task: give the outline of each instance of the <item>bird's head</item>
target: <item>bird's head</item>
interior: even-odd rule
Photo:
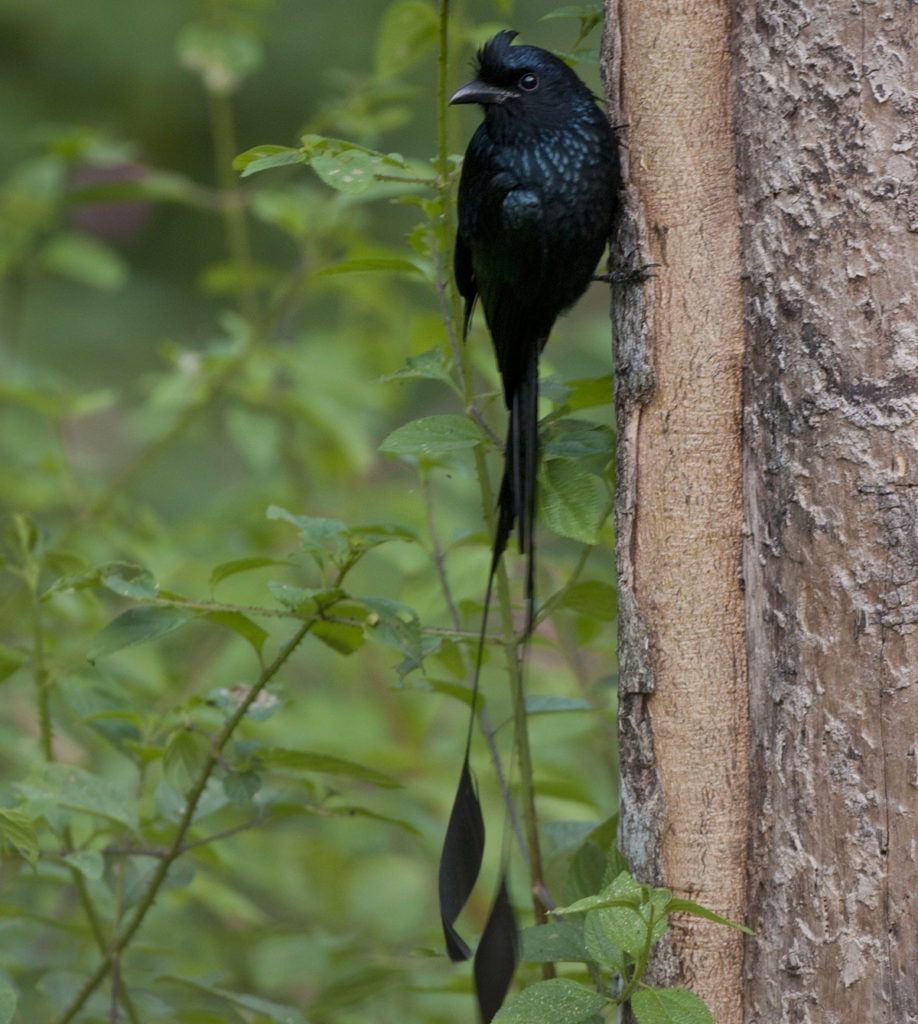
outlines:
[[[562,126],[571,117],[573,105],[595,103],[592,93],[567,64],[547,50],[533,46],[511,45],[518,32],[507,30],[496,33],[478,52],[476,78],[458,89],[449,100],[451,104],[477,103],[483,106],[487,118],[502,121],[509,118],[516,123],[530,122],[541,127]]]

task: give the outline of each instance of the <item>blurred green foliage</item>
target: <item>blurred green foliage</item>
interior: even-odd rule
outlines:
[[[3,517],[0,660],[5,712],[0,723],[0,1021],[254,1022],[448,1021],[471,1012],[469,975],[442,957],[435,899],[436,864],[461,753],[471,649],[489,560],[476,457],[496,468],[503,413],[488,341],[480,324],[469,341],[476,416],[471,419],[450,331],[448,203],[459,158],[435,166],[437,6],[424,0],[352,0],[346,5],[259,0],[59,3],[0,1],[0,494]],[[611,434],[607,292],[600,287],[557,329],[546,358],[540,591],[544,622],[529,660],[529,713],[549,891],[567,899],[596,825],[614,812],[614,600],[609,509]],[[462,83],[474,44],[510,21],[527,40],[561,51],[588,48],[589,13],[540,21],[555,4],[479,1],[453,10],[450,85]],[[510,763],[509,697],[496,649],[487,658],[484,688],[497,748]],[[479,738],[482,794],[495,837],[503,816],[501,795]],[[449,153],[461,153],[474,115],[450,112]],[[469,912],[470,928],[480,927],[499,846],[492,840],[483,894]]]

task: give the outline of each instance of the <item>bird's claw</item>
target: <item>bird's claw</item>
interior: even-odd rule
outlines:
[[[650,271],[661,264],[655,263],[648,263],[635,268],[625,270],[611,271],[605,274],[593,276],[592,281],[610,284],[640,284],[656,276]]]

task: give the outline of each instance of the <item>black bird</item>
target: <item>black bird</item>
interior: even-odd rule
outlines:
[[[516,523],[520,551],[526,558],[527,635],[532,630],[534,614],[536,477],[538,456],[538,398],[539,358],[557,317],[575,303],[589,285],[609,235],[620,182],[617,139],[591,91],[564,62],[543,48],[511,45],[517,33],[503,30],[479,51],[476,79],[458,90],[449,102],[481,104],[485,116],[467,148],[460,182],[454,268],[458,288],[465,301],[464,336],[468,330],[475,302],[480,298],[496,353],[509,418],[504,467],[482,629],[484,637],[494,573]],[[476,882],[484,851],[484,822],[469,767],[471,721],[462,771],[440,862],[440,906],[447,951],[452,960],[465,960],[472,954],[454,925]],[[499,1009],[516,968],[517,930],[504,876],[475,956],[475,978],[481,1019],[487,1024]]]
[[[611,126],[591,91],[562,60],[542,48],[511,45],[516,33],[503,30],[479,51],[477,78],[454,93],[450,103],[478,103],[484,107],[484,119],[468,145],[460,181],[454,267],[457,285],[465,301],[465,329],[467,333],[475,301],[480,297],[496,353],[509,419],[494,555],[496,564],[516,523],[520,550],[527,558],[528,626],[532,625],[534,593],[534,531],[538,442],[538,361],[556,318],[575,303],[587,288],[608,239],[619,186],[618,145]]]

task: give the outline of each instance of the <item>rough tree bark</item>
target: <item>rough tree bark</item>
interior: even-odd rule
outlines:
[[[744,950],[731,933],[690,925],[678,928],[655,966],[658,978],[688,984],[711,1004],[716,1024],[914,1024],[918,1019],[915,912],[918,793],[913,696],[918,677],[918,334],[915,327],[914,101],[905,82],[915,43],[907,0],[607,0],[603,70],[611,109],[626,128],[628,206],[615,247],[661,264],[649,285],[616,295],[621,702],[623,844],[639,876],[691,895],[757,929]],[[740,383],[745,349],[745,404]]]
[[[740,573],[742,548],[741,435],[743,309],[733,136],[729,106],[728,18],[726,2],[706,0],[607,0],[603,71],[611,109],[625,125],[628,207],[614,248],[659,264],[644,289],[630,288],[615,296],[616,398],[619,435],[617,501],[621,679],[620,720],[622,841],[637,876],[698,900],[733,919],[744,917],[747,768],[744,615]],[[652,970],[657,981],[688,985],[708,1003],[718,1024],[740,1024],[742,943],[738,933],[694,919],[678,921]]]
[[[745,553],[752,740],[749,921],[758,936],[747,945],[745,1020],[773,1024],[907,1024],[918,1020],[918,955],[916,835],[918,824],[914,691],[918,676],[918,335],[915,325],[918,206],[913,192],[915,105],[906,84],[917,36],[908,1],[741,0],[736,4],[734,92],[738,139],[748,342],[745,424],[745,488],[749,530]]]

